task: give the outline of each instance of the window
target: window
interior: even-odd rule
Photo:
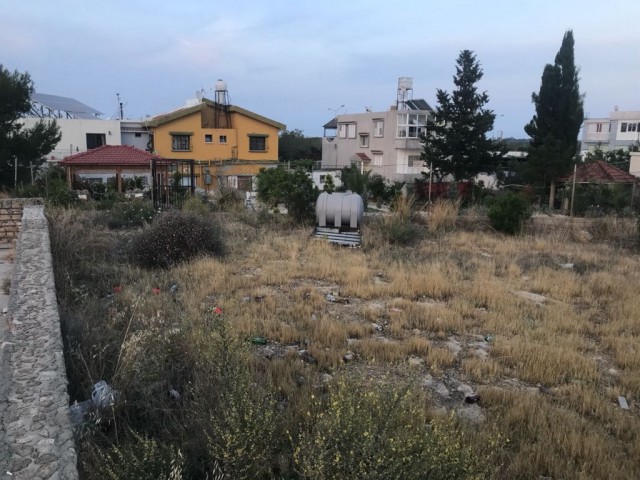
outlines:
[[[97,148],[106,144],[106,138],[105,134],[101,133],[87,133],[86,136],[87,149],[92,149]]]
[[[637,130],[638,124],[636,123],[630,123],[628,126],[628,131],[631,132],[636,132]]]
[[[621,123],[621,132],[627,132],[627,124],[628,123],[625,122]]]
[[[382,153],[374,153],[373,156],[373,165],[376,166],[382,166]]]
[[[266,145],[266,136],[249,135],[249,151],[256,152],[263,152],[267,150]]]
[[[191,151],[190,139],[190,135],[186,134],[172,134],[172,151]]]
[[[384,135],[384,120],[382,119],[374,119],[373,122],[373,127],[374,131],[373,136],[376,137],[383,137]]]
[[[140,133],[142,132],[135,132],[134,135],[136,138],[140,138],[142,134]]]
[[[406,113],[399,113],[397,119],[398,117],[397,138],[418,138],[426,133],[427,116],[426,114]]]
[[[420,166],[420,155],[409,155],[408,158],[408,167],[416,167]]]
[[[219,138],[219,143],[222,144],[226,144],[227,142],[227,136],[225,135],[220,135]]]
[[[602,123],[597,123],[596,126],[596,132],[600,133],[601,131],[602,133]]]
[[[205,134],[205,143],[212,143],[213,141],[213,136],[210,134]]]
[[[356,123],[342,123],[338,125],[339,134],[339,138],[345,138],[356,139]]]
[[[360,134],[360,139],[359,146],[363,148],[368,148],[369,146],[369,135],[367,134]]]

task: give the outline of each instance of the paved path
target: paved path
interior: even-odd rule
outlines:
[[[13,267],[8,313],[2,317],[0,335],[3,347],[0,376],[0,480],[11,480],[77,479],[76,455],[68,411],[67,382],[52,266],[48,228],[42,207],[25,207]]]
[[[0,244],[0,313],[0,346],[0,478],[5,478],[10,456],[10,452],[6,443],[6,438],[4,426],[2,420],[8,404],[7,400],[10,377],[8,370],[9,366],[9,357],[10,351],[8,325],[8,316],[5,312],[9,304],[9,293],[3,287],[10,281],[13,269],[13,257],[15,253],[12,244]]]

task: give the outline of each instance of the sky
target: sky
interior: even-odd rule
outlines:
[[[300,130],[307,136],[322,136],[322,126],[337,113],[355,113],[387,110],[396,100],[399,77],[413,77],[413,98],[423,98],[435,108],[437,89],[452,91],[456,59],[462,49],[474,50],[485,74],[478,87],[489,94],[489,107],[497,115],[492,136],[526,138],[523,127],[534,115],[531,93],[539,90],[543,67],[554,60],[566,30],[573,30],[585,116],[606,118],[616,105],[621,110],[640,110],[640,0],[426,0],[400,3],[396,1],[212,0],[149,1],[145,0],[0,0],[0,62],[6,69],[29,72],[38,92],[74,98],[104,113],[103,119],[117,116],[119,95],[126,118],[137,119],[160,114],[183,106],[201,90],[211,99],[216,79],[226,80],[231,103]]]

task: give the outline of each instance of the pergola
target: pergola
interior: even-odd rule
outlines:
[[[609,164],[603,160],[597,160],[597,161],[579,164],[575,168],[573,173],[559,179],[558,182],[572,185],[572,201],[571,210],[573,213],[573,193],[577,184],[598,184],[602,185],[619,184],[632,184],[632,199],[635,195],[638,177],[617,168]]]
[[[74,179],[83,175],[94,175],[115,176],[118,193],[123,191],[123,176],[145,176],[151,181],[152,161],[161,159],[151,153],[126,145],[105,145],[100,147],[66,157],[60,164],[66,168],[67,183],[71,189]]]

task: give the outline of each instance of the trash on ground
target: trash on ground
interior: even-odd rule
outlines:
[[[629,406],[627,401],[625,397],[623,396],[618,396],[618,402],[621,409],[625,410],[629,410]]]
[[[480,396],[479,394],[470,394],[472,395],[467,395],[465,398],[465,403],[472,404],[477,403],[479,402],[481,397]]]

